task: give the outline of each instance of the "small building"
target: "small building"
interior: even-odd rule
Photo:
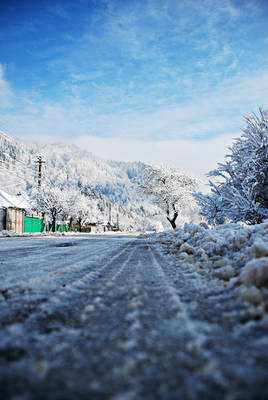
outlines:
[[[13,196],[7,193],[0,189],[0,230],[11,230],[17,233],[24,233],[24,220],[25,210],[32,208],[28,202],[24,197],[20,195],[16,196]]]
[[[87,226],[87,231],[93,233],[103,233],[105,230],[105,228],[103,224],[99,223],[88,223]]]

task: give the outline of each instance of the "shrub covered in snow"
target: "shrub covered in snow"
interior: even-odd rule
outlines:
[[[199,202],[201,209],[201,214],[207,218],[210,223],[222,223],[226,220],[234,222],[242,221],[249,224],[261,223],[264,219],[268,217],[268,111],[260,109],[259,116],[253,114],[245,118],[247,126],[243,131],[241,138],[236,139],[233,145],[229,148],[231,153],[225,157],[228,159],[225,163],[218,164],[218,168],[210,172],[208,176],[220,178],[218,182],[210,182],[212,194],[204,195],[200,193],[196,196]]]

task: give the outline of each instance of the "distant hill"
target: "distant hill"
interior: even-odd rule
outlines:
[[[100,203],[104,213],[108,213],[109,203],[112,210],[112,218],[116,219],[116,215],[119,211],[119,219],[125,228],[144,229],[162,219],[160,209],[151,203],[151,199],[144,196],[139,189],[143,171],[147,165],[140,162],[127,162],[105,161],[88,152],[82,150],[76,146],[64,143],[47,144],[29,143],[15,139],[0,131],[0,188],[11,194],[16,194],[20,191],[30,195],[33,188],[37,186],[37,156],[41,154],[44,161],[42,175],[42,185],[51,184],[62,188],[77,187],[85,193],[89,193],[97,198]]]

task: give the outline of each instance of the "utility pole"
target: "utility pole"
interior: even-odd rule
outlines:
[[[117,211],[117,227],[119,230],[119,214]]]
[[[42,164],[46,162],[43,159],[42,161],[42,156],[40,155],[38,156],[37,157],[37,161],[34,162],[39,164],[38,169],[38,185],[39,189],[41,187],[42,173]]]
[[[117,218],[117,228],[119,231],[119,217],[120,207],[118,203],[117,204],[117,213],[116,218],[117,216],[116,220]]]
[[[109,203],[109,223],[111,226],[111,203]]]

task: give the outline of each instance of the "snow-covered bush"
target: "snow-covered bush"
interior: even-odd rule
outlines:
[[[245,118],[247,125],[240,138],[236,139],[230,149],[231,153],[226,156],[227,160],[226,162],[218,164],[218,168],[210,172],[208,176],[220,178],[219,182],[210,181],[212,195],[204,195],[200,193],[196,195],[198,201],[201,208],[201,215],[205,216],[210,223],[222,223],[226,220],[234,222],[242,221],[248,224],[252,224],[261,223],[264,219],[268,217],[268,111],[264,111],[260,107],[258,116],[254,114],[250,115]]]
[[[156,165],[146,168],[144,172],[142,188],[145,194],[152,195],[156,204],[165,212],[167,220],[169,221],[174,230],[176,227],[176,220],[181,214],[183,210],[192,206],[195,207],[195,201],[191,193],[198,187],[198,182],[196,179],[189,176],[182,170],[162,165]]]

